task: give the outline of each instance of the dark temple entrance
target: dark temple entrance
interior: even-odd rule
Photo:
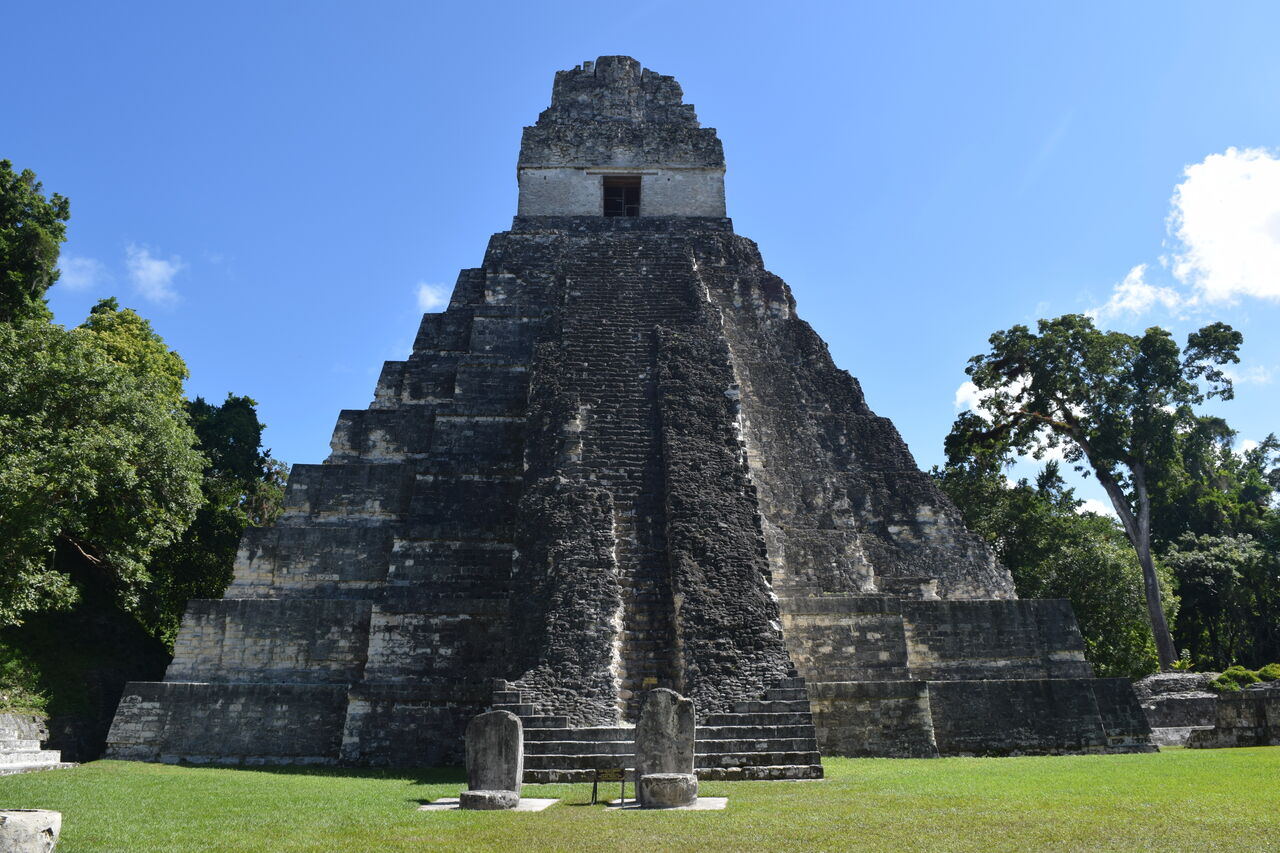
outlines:
[[[641,179],[637,176],[605,176],[603,180],[603,198],[604,216],[609,217],[627,216],[635,217],[640,215],[640,199]]]

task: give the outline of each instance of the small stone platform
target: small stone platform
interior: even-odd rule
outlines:
[[[27,772],[76,767],[75,763],[61,761],[61,751],[41,749],[41,743],[49,737],[43,718],[34,714],[0,714],[0,776]]]

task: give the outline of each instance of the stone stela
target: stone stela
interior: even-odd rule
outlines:
[[[479,267],[461,271],[446,311],[425,315],[409,358],[385,363],[368,408],[340,412],[325,463],[294,465],[279,523],[246,531],[225,599],[191,601],[164,682],[127,685],[108,738],[110,758],[166,761],[430,766],[461,763],[467,722],[492,707],[523,721],[525,782],[590,781],[599,767],[636,767],[634,728],[651,687],[672,687],[697,705],[695,773],[703,779],[821,778],[820,755],[915,756],[1150,751],[1149,729],[1127,680],[1095,678],[1068,602],[1017,599],[1011,577],[915,462],[892,422],[871,410],[856,379],[833,364],[826,345],[800,316],[790,286],[765,268],[758,245],[736,233],[726,211],[724,154],[715,130],[701,126],[679,83],[627,57],[607,56],[555,74],[550,106],[523,133],[517,161],[518,207],[510,229],[492,236]]]
[[[465,738],[467,783],[468,789],[459,796],[461,809],[491,810],[512,809],[519,805],[523,774],[523,732],[520,717],[506,711],[491,711],[476,716],[468,724]]]
[[[637,798],[641,806],[647,808],[669,808],[693,805],[698,800],[698,781],[695,772],[695,711],[693,702],[668,689],[658,688],[647,693],[635,731]]]

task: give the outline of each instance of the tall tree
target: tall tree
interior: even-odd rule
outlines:
[[[0,322],[12,323],[23,318],[49,318],[44,299],[45,292],[59,277],[57,263],[61,244],[65,239],[65,224],[70,214],[69,201],[56,193],[46,199],[41,184],[31,170],[15,171],[10,160],[0,160]]]
[[[1185,473],[1186,436],[1226,429],[1223,422],[1198,415],[1194,407],[1209,398],[1231,399],[1233,385],[1220,366],[1237,362],[1242,336],[1225,324],[1215,323],[1190,334],[1182,350],[1167,331],[1154,326],[1140,336],[1098,330],[1086,315],[1067,315],[1038,323],[1038,335],[1021,324],[990,336],[991,351],[972,357],[966,370],[981,394],[977,412],[962,412],[947,439],[948,458],[957,462],[971,455],[993,455],[1003,458],[1014,452],[1041,458],[1050,448],[1062,448],[1065,459],[1083,473],[1092,473],[1106,491],[1143,569],[1146,605],[1162,670],[1171,668],[1177,657],[1166,619],[1159,580],[1152,554],[1152,486]]]

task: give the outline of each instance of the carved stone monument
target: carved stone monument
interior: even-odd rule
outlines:
[[[635,731],[635,759],[637,783],[637,798],[641,806],[648,808],[676,807],[690,805],[697,801],[698,782],[694,773],[695,757],[695,713],[694,702],[669,689],[659,688],[647,692]]]
[[[736,233],[725,209],[723,149],[714,129],[702,127],[677,82],[628,57],[606,56],[556,74],[549,107],[524,131],[516,169],[520,201],[510,230],[492,236],[481,267],[462,271],[446,311],[425,315],[410,357],[385,364],[369,408],[341,412],[325,464],[294,466],[279,523],[246,531],[225,600],[190,602],[164,682],[127,685],[108,740],[111,757],[157,760],[431,765],[460,762],[466,721],[489,706],[511,710],[527,722],[526,781],[590,781],[603,753],[622,764],[647,686],[671,687],[694,700],[701,714],[696,771],[705,778],[814,778],[822,776],[819,750],[842,755],[919,756],[1151,750],[1147,724],[1126,679],[1096,679],[1068,602],[1017,600],[1011,577],[917,464],[892,423],[871,410],[856,379],[836,366],[785,282],[765,268],[758,245]]]
[[[492,711],[478,715],[471,720],[466,729],[466,766],[468,790],[460,795],[459,802],[461,809],[495,810],[515,808],[519,804],[523,773],[523,735],[522,724],[519,717],[507,711]]]

